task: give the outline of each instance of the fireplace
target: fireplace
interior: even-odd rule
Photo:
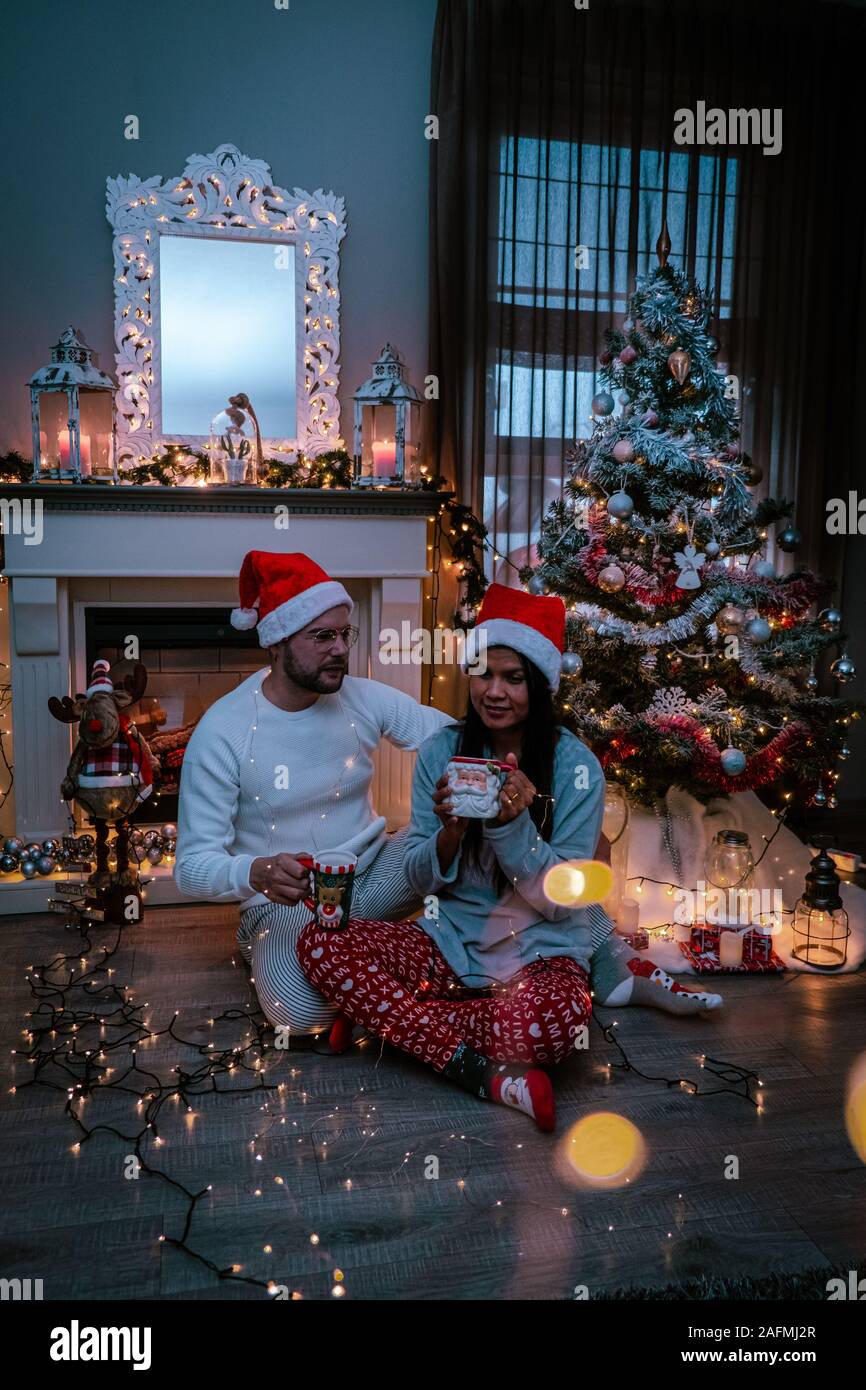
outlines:
[[[17,533],[5,536],[9,597],[16,833],[28,842],[59,835],[68,829],[66,808],[58,793],[70,754],[72,730],[49,715],[47,699],[85,688],[94,656],[126,657],[126,637],[135,634],[150,680],[140,711],[146,738],[154,715],[156,735],[192,723],[218,698],[264,664],[255,635],[231,630],[228,614],[237,601],[237,576],[244,553],[253,549],[303,551],[346,586],[355,603],[359,640],[350,653],[349,674],[372,677],[421,698],[422,667],[381,662],[378,635],[384,628],[421,627],[430,552],[429,521],[447,495],[395,490],[304,490],[67,486],[17,486],[14,495],[42,503],[45,534],[41,545],[29,545]],[[414,756],[383,743],[377,753],[373,800],[391,830],[407,822]],[[40,910],[51,893],[50,880],[14,883],[7,879],[0,894],[0,912]],[[148,895],[154,903],[180,900],[169,873],[158,868]],[[176,819],[176,803],[167,797],[142,808],[138,817],[154,824]]]

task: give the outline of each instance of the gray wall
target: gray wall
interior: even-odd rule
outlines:
[[[388,338],[400,348],[417,385],[426,374],[428,144],[424,136],[436,0],[289,0],[288,10],[277,10],[271,0],[155,0],[140,6],[121,6],[114,0],[51,0],[39,7],[21,2],[4,10],[5,212],[2,233],[3,334],[0,338],[0,448],[31,454],[27,377],[49,359],[49,349],[68,322],[78,326],[108,372],[114,373],[111,234],[104,212],[107,175],[172,176],[181,171],[190,153],[205,154],[226,141],[269,163],[277,184],[335,191],[346,198],[348,231],[341,248],[341,432],[351,439],[351,396]],[[140,140],[123,139],[123,118],[132,113],[140,118]]]

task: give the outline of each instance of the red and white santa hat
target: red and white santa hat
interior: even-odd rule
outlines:
[[[260,646],[272,646],[293,635],[329,609],[343,604],[353,610],[353,601],[341,583],[330,578],[323,569],[305,554],[252,551],[244,557],[239,578],[240,606],[232,611],[231,624],[238,630],[257,628]]]
[[[87,698],[103,693],[114,694],[113,682],[110,677],[110,663],[103,659],[96,659],[93,664],[89,683],[85,693]]]
[[[557,596],[537,596],[493,582],[485,592],[476,624],[467,635],[463,664],[464,672],[483,654],[483,648],[498,645],[506,646],[518,652],[533,662],[547,679],[550,690],[555,693],[559,686],[565,638],[566,609],[563,600]]]

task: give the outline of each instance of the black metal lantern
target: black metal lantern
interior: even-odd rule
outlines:
[[[69,326],[51,350],[51,363],[37,371],[30,380],[33,451],[33,481],[117,481],[115,452],[114,381],[95,366],[93,352]]]
[[[793,923],[793,957],[819,970],[833,970],[841,968],[847,960],[848,939],[850,935],[848,916],[839,893],[840,882],[834,861],[826,851],[833,841],[831,836],[815,836],[814,843],[819,852],[811,861],[811,872],[807,874],[805,890],[795,907]]]

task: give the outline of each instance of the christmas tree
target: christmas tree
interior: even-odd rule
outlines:
[[[834,805],[838,761],[848,755],[848,725],[860,713],[852,703],[819,694],[815,665],[829,646],[838,648],[829,670],[840,685],[853,678],[854,668],[842,645],[841,615],[829,605],[829,588],[805,569],[780,577],[766,554],[770,526],[777,525],[776,546],[790,553],[800,544],[788,501],[756,500],[752,491],[762,472],[740,449],[735,381],[717,370],[718,343],[707,331],[709,308],[697,282],[667,264],[670,244],[665,227],[657,246],[658,266],[638,282],[621,329],[607,331],[607,347],[599,359],[604,389],[594,399],[592,436],[575,444],[563,498],[552,504],[542,524],[537,567],[520,571],[532,592],[557,592],[568,606],[568,652],[564,659],[558,714],[592,746],[610,778],[619,780],[634,801],[650,806],[677,784],[704,803],[716,795],[776,784],[783,800],[799,796],[816,805]]]

